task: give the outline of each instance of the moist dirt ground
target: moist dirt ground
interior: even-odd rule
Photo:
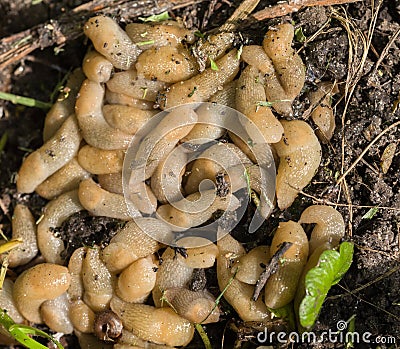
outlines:
[[[337,81],[340,92],[332,98],[337,126],[331,142],[323,146],[323,158],[317,174],[291,207],[284,211],[275,210],[270,219],[257,234],[250,236],[239,226],[233,234],[250,247],[269,239],[280,220],[297,220],[304,208],[314,203],[334,205],[343,215],[347,224],[346,239],[355,243],[354,261],[349,271],[338,285],[332,288],[313,331],[319,336],[325,331],[337,331],[340,321],[350,321],[357,333],[371,342],[353,343],[355,348],[397,348],[400,344],[400,265],[399,261],[400,195],[399,173],[400,159],[400,128],[397,124],[400,118],[400,1],[363,1],[331,7],[308,7],[283,17],[244,24],[240,34],[246,42],[259,44],[267,28],[282,21],[292,21],[297,29],[294,45],[299,51],[307,70],[305,87],[294,103],[295,118],[302,119],[309,106],[307,92],[314,89],[319,81]],[[0,135],[4,141],[0,155],[0,224],[5,235],[10,236],[10,221],[15,203],[26,203],[37,219],[46,201],[35,195],[18,195],[15,188],[15,175],[24,157],[42,144],[41,134],[46,110],[26,107],[0,100]],[[46,102],[54,101],[64,76],[75,67],[80,66],[87,44],[82,37],[63,46],[37,50],[0,70],[0,91],[22,95]],[[76,0],[64,0],[60,1],[0,0],[0,37],[6,37],[58,16],[83,2]],[[243,324],[226,302],[222,301],[223,316],[220,323],[204,326],[214,348],[254,348],[265,344],[257,340],[258,324]],[[240,1],[214,0],[198,2],[194,1],[171,14],[181,16],[188,26],[194,26],[203,32],[215,28],[226,20]],[[118,224],[111,219],[95,218],[82,214],[75,216],[61,228],[70,250],[82,243],[88,244],[94,231],[109,236]],[[323,343],[279,344],[283,347],[319,348],[349,348],[349,343],[325,339]],[[209,290],[218,294],[215,272],[210,270],[206,273]],[[61,339],[66,348],[79,348],[76,340],[71,336]],[[203,348],[201,338],[197,335],[189,348]],[[275,1],[260,1],[257,11]],[[8,270],[9,275],[14,278],[20,270]],[[81,239],[71,236],[71,231],[80,232]]]

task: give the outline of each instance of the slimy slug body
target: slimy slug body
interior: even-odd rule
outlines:
[[[136,61],[137,57],[141,51],[139,47],[134,44],[126,33],[119,26],[113,19],[105,16],[97,16],[89,19],[84,26],[84,33],[92,42],[97,51],[108,59],[113,64],[115,68],[126,70]]]
[[[283,128],[281,124],[275,117],[270,109],[259,104],[267,100],[266,99],[264,84],[264,79],[257,68],[249,65],[242,72],[237,82],[236,105],[237,110],[243,113],[250,120],[251,120],[260,131],[264,138],[266,143],[276,143],[281,139],[283,132]]]
[[[165,109],[175,106],[187,103],[207,101],[210,97],[218,91],[220,87],[233,80],[239,70],[239,66],[240,62],[237,58],[237,50],[232,50],[217,61],[218,70],[213,70],[212,68],[208,68],[201,73],[185,81],[178,82],[169,87],[169,88],[166,92],[159,96],[159,102],[160,108]]]
[[[65,292],[54,299],[48,300],[42,303],[40,310],[41,315],[44,323],[53,331],[67,334],[71,334],[73,331],[73,326],[69,317],[69,313],[70,303],[67,292]]]
[[[270,320],[270,313],[262,300],[252,301],[252,297],[254,290],[254,286],[242,282],[236,279],[230,270],[236,262],[241,256],[245,255],[245,251],[241,244],[229,235],[226,235],[218,241],[218,245],[220,252],[217,261],[217,274],[219,287],[221,291],[225,290],[224,297],[235,310],[243,321],[258,321],[262,322]]]
[[[153,117],[157,112],[153,110],[145,110],[138,107],[129,106],[116,104],[110,104],[103,107],[103,114],[107,122],[111,126],[131,135],[133,135]]]
[[[136,69],[129,69],[131,70],[115,73],[113,76],[107,83],[107,88],[114,93],[118,93],[127,95],[136,99],[143,100],[151,102],[155,102],[158,94],[170,85],[165,82],[149,80],[142,76],[138,76]]]
[[[158,268],[153,257],[150,255],[144,258],[140,258],[122,271],[118,278],[117,284],[116,293],[120,298],[127,302],[134,303],[143,303],[154,287],[156,282],[156,272]]]
[[[274,68],[274,72],[266,76],[266,90],[267,100],[273,103],[273,108],[280,113],[284,115],[291,115],[291,102],[300,92],[303,87],[305,79],[305,69],[302,61],[299,55],[292,49],[291,45],[294,35],[294,28],[290,23],[281,24],[270,30],[266,34],[262,44],[265,51],[272,61]]]
[[[44,142],[48,141],[54,135],[64,122],[70,115],[74,113],[74,109],[77,96],[81,85],[85,78],[81,68],[77,68],[72,72],[67,81],[66,85],[63,89],[58,98],[47,114],[45,119],[43,133],[43,138]]]
[[[40,314],[40,306],[44,301],[56,298],[65,292],[66,292],[70,284],[70,275],[67,268],[56,264],[48,263],[42,263],[31,268],[19,275],[15,282],[13,293],[13,296],[19,311],[26,319],[35,323],[43,323],[42,317]]]
[[[24,161],[18,173],[17,182],[17,190],[22,193],[31,193],[47,178],[68,163],[77,153],[82,138],[80,134],[78,124],[74,115],[70,115],[53,137],[48,140],[43,146],[29,155]]]
[[[311,180],[319,166],[321,159],[321,146],[311,127],[306,122],[298,120],[282,121],[284,129],[284,135],[282,140],[273,145],[280,159],[276,181],[276,192],[278,205],[281,210],[287,208],[291,205],[298,194]]]
[[[147,305],[142,304],[128,303],[114,297],[111,302],[111,309],[120,317],[125,328],[132,332],[140,338],[149,341],[160,344],[164,344],[172,346],[185,346],[190,342],[194,334],[194,327],[192,323],[178,315],[170,308],[157,308]]]
[[[85,257],[82,266],[82,277],[84,288],[84,295],[83,299],[88,306],[95,312],[107,309],[114,292],[114,288],[116,281],[115,276],[112,275],[100,258],[100,254],[98,246],[93,248],[87,248]]]
[[[8,255],[8,265],[12,268],[17,266],[26,264],[35,257],[38,252],[36,233],[37,229],[35,220],[28,207],[21,204],[17,204],[14,209],[12,220],[12,240],[21,239],[22,243],[18,246],[10,251]]]
[[[44,214],[38,225],[37,232],[37,238],[39,250],[47,262],[53,263],[62,264],[63,260],[60,254],[64,249],[64,242],[54,234],[53,229],[60,226],[69,216],[84,209],[84,208],[80,203],[77,190],[74,190],[61,195],[47,204],[44,211]]]
[[[90,173],[83,168],[79,163],[77,157],[75,157],[60,169],[41,183],[35,190],[37,194],[46,199],[51,200],[62,194],[67,192],[78,188],[81,181],[90,177]]]
[[[265,286],[265,303],[269,308],[276,309],[281,308],[293,300],[297,289],[298,282],[302,273],[303,268],[307,261],[309,248],[307,236],[301,226],[301,225],[292,221],[281,222],[275,234],[271,244],[271,255],[275,254],[278,250],[280,245],[284,242],[289,242],[293,244],[283,255],[277,272],[271,275]]]
[[[108,269],[113,273],[118,273],[140,258],[145,257],[156,252],[160,247],[159,241],[172,241],[172,232],[166,224],[154,218],[148,217],[143,217],[127,222],[124,227],[117,231],[116,235],[111,239],[110,243],[102,252],[102,259],[105,263]]]
[[[164,22],[152,24],[142,23],[131,23],[126,26],[126,31],[131,40],[140,46],[140,48],[146,51],[151,48],[168,47],[175,47],[179,45],[184,41],[189,43],[193,43],[195,39],[194,30],[190,30],[181,26],[176,22],[172,21],[170,22]]]
[[[104,94],[104,87],[99,83],[89,80],[85,80],[82,85],[79,94],[75,107],[76,114],[81,132],[85,141],[90,145],[96,148],[111,150],[114,149],[123,149],[128,147],[131,137],[131,136],[121,131],[110,126],[104,118],[102,110]]]
[[[132,218],[133,211],[128,212],[128,211],[124,197],[121,195],[109,192],[103,189],[91,179],[86,179],[81,182],[79,188],[79,199],[83,207],[92,214],[98,216],[106,216],[124,220],[128,220]],[[141,216],[138,210],[135,214],[136,217]]]
[[[299,223],[304,224],[316,224],[312,231],[309,244],[310,244],[310,255],[321,245],[328,242],[332,247],[336,247],[345,234],[345,224],[341,214],[331,206],[317,205],[313,205],[304,210],[300,218]]]
[[[102,83],[107,82],[110,78],[113,71],[113,64],[103,56],[96,51],[94,50],[88,52],[85,56],[83,60],[82,67],[84,73],[88,79],[95,82]]]
[[[181,46],[161,46],[163,47],[149,49],[143,52],[139,57],[135,66],[138,74],[145,77],[146,79],[151,80],[163,81],[167,83],[174,83],[186,80],[197,74],[198,72],[196,63],[188,50]]]
[[[125,153],[123,150],[108,150],[100,149],[93,147],[89,145],[85,145],[79,150],[78,155],[78,160],[80,165],[87,171],[93,174],[101,175],[106,174],[121,172],[122,171],[123,161]]]

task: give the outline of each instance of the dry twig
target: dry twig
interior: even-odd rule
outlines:
[[[299,0],[289,0],[288,2],[280,3],[276,5],[271,6],[257,12],[253,16],[258,20],[262,20],[270,18],[280,17],[286,15],[290,13],[296,12],[305,7],[318,6],[326,6],[339,5],[349,3],[357,2],[362,0]]]

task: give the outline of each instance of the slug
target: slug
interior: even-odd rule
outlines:
[[[67,334],[71,334],[73,331],[73,325],[69,317],[69,313],[70,303],[67,292],[65,292],[56,298],[43,302],[40,308],[40,313],[42,317],[44,323],[53,331]]]
[[[293,244],[283,255],[277,272],[271,275],[265,286],[265,295],[264,300],[266,305],[272,309],[278,309],[290,303],[294,298],[302,271],[307,261],[309,249],[307,236],[299,223],[289,221],[280,223],[276,231],[271,244],[270,254],[273,255],[278,251],[280,245],[284,242],[289,242]]]
[[[83,29],[85,34],[92,42],[97,52],[98,52],[104,56],[112,63],[115,68],[126,70],[135,62],[141,50],[139,47],[132,42],[127,34],[119,26],[114,20],[108,17],[99,15],[91,18],[85,23]]]
[[[50,109],[46,116],[44,123],[43,136],[43,141],[46,142],[55,135],[57,131],[69,116],[74,113],[75,104],[78,93],[82,83],[85,78],[81,68],[76,68],[69,76],[65,86],[63,90],[58,97],[57,101],[53,105]]]
[[[298,120],[286,121],[282,120],[282,124],[284,128],[284,135],[281,141],[273,145],[279,157],[280,161],[277,173],[276,182],[276,190],[277,202],[280,209],[286,209],[291,205],[298,194],[305,186],[309,184],[319,166],[321,159],[321,146],[311,127],[306,122]]]
[[[111,308],[120,318],[125,328],[132,332],[140,338],[160,344],[164,344],[172,346],[185,346],[192,340],[194,333],[194,327],[192,323],[178,315],[170,308],[156,308],[149,305],[130,303],[125,302],[113,296],[111,303]]]
[[[143,110],[153,110],[154,103],[153,102],[141,99],[138,99],[123,93],[115,92],[111,91],[107,88],[106,87],[105,98],[105,103],[107,103],[107,105],[119,105],[128,106],[136,108]]]
[[[292,115],[291,103],[300,92],[304,85],[305,79],[305,68],[301,59],[297,53],[291,46],[294,35],[294,26],[288,23],[278,25],[266,32],[262,45],[265,51],[272,61],[274,68],[274,72],[265,76],[266,95],[268,101],[273,103],[273,108],[279,113],[286,115]]]
[[[201,225],[211,218],[214,212],[218,210],[229,211],[233,211],[240,207],[240,202],[234,195],[228,194],[226,197],[217,196],[214,190],[206,190],[201,193],[199,192],[188,195],[187,197],[175,203],[162,205],[157,208],[156,214],[157,218],[161,219],[169,225],[173,231],[182,231]]]
[[[220,311],[216,304],[216,299],[212,294],[205,290],[199,291],[194,291],[184,288],[177,288],[175,289],[169,289],[165,291],[164,296],[168,302],[177,313],[179,315],[193,323],[198,323],[205,324],[219,322]]]
[[[82,64],[82,68],[83,72],[89,80],[100,83],[104,83],[109,80],[113,71],[113,64],[102,55],[94,50],[92,50],[87,52],[83,60]]]
[[[113,104],[103,106],[103,114],[108,124],[113,127],[131,135],[133,135],[153,117],[158,111],[142,109],[139,107],[130,106]]]
[[[78,161],[82,168],[90,173],[99,175],[106,174],[121,172],[122,171],[123,163],[125,152],[119,149],[117,150],[108,150],[100,149],[93,147],[89,145],[85,145],[78,151]]]
[[[60,226],[69,216],[84,209],[79,200],[77,189],[63,194],[49,202],[45,207],[43,216],[38,225],[37,230],[37,241],[40,252],[46,261],[52,263],[63,264],[63,259],[60,254],[64,249],[64,244],[62,240],[54,234],[53,229]]]
[[[104,94],[104,87],[99,83],[85,79],[79,92],[79,97],[76,102],[75,110],[81,132],[85,141],[90,145],[96,148],[109,150],[118,149],[123,149],[127,148],[132,136],[110,126],[106,121],[103,114],[102,109]]]
[[[114,288],[116,281],[115,276],[110,273],[106,266],[100,258],[100,253],[99,249],[96,245],[95,247],[86,249],[86,255],[82,264],[82,277],[84,289],[83,301],[95,312],[107,309],[114,292]]]
[[[126,32],[132,41],[140,46],[145,52],[149,49],[163,47],[175,47],[179,45],[183,42],[192,43],[195,41],[195,30],[186,29],[177,22],[173,21],[164,22],[164,21],[160,23],[149,24],[145,23],[131,23],[126,25]]]
[[[271,257],[270,250],[270,246],[257,246],[244,255],[239,258],[237,263],[231,269],[231,273],[236,275],[236,279],[247,284],[255,285],[260,275],[263,271],[262,264],[267,265]]]
[[[154,288],[156,281],[156,272],[158,267],[153,256],[151,255],[138,259],[122,271],[118,278],[116,290],[116,295],[123,300],[130,303],[143,303]]]
[[[150,217],[145,217],[141,218],[135,218],[135,220],[129,221],[121,228],[111,240],[109,245],[102,250],[102,259],[109,270],[113,273],[118,273],[140,258],[145,257],[156,252],[160,247],[159,241],[167,243],[171,241],[173,237],[171,231],[167,225],[161,221]]]
[[[155,102],[158,94],[169,86],[166,82],[160,81],[155,81],[147,79],[142,76],[138,76],[136,69],[129,69],[131,70],[115,73],[113,76],[107,83],[107,88],[111,91],[115,93],[120,93],[134,98],[138,100],[143,100],[151,102]]]
[[[216,61],[216,65],[218,66],[218,70],[208,68],[201,73],[187,80],[176,83],[172,85],[164,92],[158,96],[157,102],[162,110],[187,103],[200,102],[205,102],[225,84],[233,80],[239,70],[239,66],[240,62],[237,58],[237,51],[235,48]]]
[[[90,177],[90,173],[83,168],[79,163],[77,157],[74,158],[53,174],[41,183],[35,190],[37,194],[46,199],[51,200],[59,196],[60,195],[72,190],[78,189],[79,185],[81,181]]]
[[[71,300],[74,301],[83,298],[84,288],[82,276],[82,269],[83,261],[86,255],[86,247],[80,247],[75,250],[72,254],[68,263],[68,269],[71,277],[70,286],[68,289],[68,294]]]
[[[183,198],[181,190],[182,180],[185,171],[187,160],[187,155],[181,146],[178,146],[173,149],[158,165],[151,178],[151,188],[158,201],[164,204],[171,202],[175,202]]]
[[[299,222],[301,224],[311,224],[316,223],[312,231],[309,243],[310,249],[310,256],[321,244],[328,243],[333,247],[338,247],[340,240],[345,236],[345,224],[341,214],[331,206],[317,205],[313,205],[305,209],[301,215]]]
[[[70,275],[67,268],[56,264],[48,263],[43,263],[34,266],[20,274],[15,281],[13,292],[13,297],[18,310],[27,320],[39,324],[43,322],[40,312],[40,306],[47,300],[56,298],[65,292],[66,292],[70,284]]]
[[[217,259],[217,274],[219,287],[221,292],[225,289],[224,297],[227,301],[235,310],[243,321],[252,321],[267,322],[271,319],[271,315],[266,306],[260,298],[256,301],[251,301],[254,290],[254,286],[242,282],[236,279],[231,272],[231,269],[236,262],[241,256],[245,255],[245,251],[241,244],[228,234],[218,240],[217,244],[219,248],[219,255]],[[230,283],[229,287],[226,286]]]
[[[164,157],[169,154],[179,141],[181,139],[188,134],[195,124],[198,118],[196,113],[191,106],[184,105],[172,109],[169,113],[160,114],[160,117],[153,121],[154,128],[150,129],[148,133],[141,139],[135,139],[140,142],[137,146],[137,150],[135,154],[128,154],[124,163],[129,163],[129,169],[132,170],[129,178],[129,185],[137,183],[150,178]]]
[[[198,192],[202,181],[207,179],[215,182],[216,175],[222,170],[226,170],[239,164],[246,165],[250,165],[251,161],[238,147],[231,143],[225,143],[219,142],[214,144],[210,147],[203,151],[193,163],[191,170],[186,179],[186,183],[184,186],[185,193],[190,194]],[[207,189],[211,189],[208,186]]]
[[[205,238],[192,236],[180,238],[176,243],[176,246],[186,248],[186,255],[183,261],[184,264],[192,268],[209,268],[213,266],[217,257],[219,252],[218,247],[209,240]]]
[[[117,194],[123,195],[123,185],[122,172],[116,172],[118,173],[114,173],[99,175],[97,176],[98,182],[103,189],[109,192]]]
[[[188,50],[182,46],[161,46],[163,47],[151,48],[143,52],[138,58],[136,65],[135,65],[138,75],[143,77],[149,80],[162,81],[170,84],[186,80],[190,78],[198,73],[197,64]]]
[[[73,325],[74,329],[80,332],[85,333],[93,333],[95,317],[95,314],[92,309],[81,300],[76,300],[71,303],[69,311],[69,317]]]
[[[130,184],[128,187],[128,191],[125,192],[125,198],[129,198],[130,202],[132,203],[131,207],[134,207],[142,213],[151,215],[156,212],[157,206],[157,199],[152,190],[150,186],[144,182],[137,182],[139,183]]]
[[[181,141],[184,142],[200,144],[208,142],[211,140],[215,140],[223,136],[226,132],[225,125],[229,120],[229,115],[225,115],[228,111],[225,106],[214,103],[204,103],[197,108],[196,112],[198,116],[198,120],[196,125],[193,128]]]
[[[0,308],[4,310],[13,320],[16,323],[24,323],[24,318],[21,314],[17,308],[16,302],[13,297],[14,282],[9,278],[6,277],[3,282],[2,288],[0,291]]]
[[[83,207],[92,214],[98,216],[106,216],[123,220],[129,220],[133,217],[137,217],[142,216],[138,210],[134,211],[132,210],[128,211],[124,197],[121,195],[109,192],[103,189],[90,178],[82,181],[79,186],[79,200]]]
[[[70,115],[65,121],[58,131],[41,147],[32,153],[24,160],[18,173],[17,182],[17,190],[21,193],[31,193],[46,179],[70,161],[77,154],[82,137],[81,137],[77,121],[74,115]]]
[[[327,82],[322,82],[318,84],[318,88],[315,92],[310,92],[308,96],[310,101],[311,106],[313,109],[311,112],[311,118],[318,128],[316,131],[316,133],[321,142],[325,144],[329,142],[333,135],[336,126],[335,121],[335,117],[331,105],[331,96],[339,92],[337,85]]]
[[[249,65],[242,72],[237,82],[236,103],[237,110],[247,116],[248,119],[252,121],[262,134],[266,143],[276,143],[281,139],[283,132],[283,128],[281,124],[273,114],[270,108],[261,105],[259,104],[266,101],[266,95],[264,87],[264,78],[260,72],[256,67]],[[247,124],[246,122],[243,126],[246,128]]]
[[[38,250],[36,234],[37,230],[35,220],[28,207],[21,204],[17,204],[14,209],[12,220],[12,240],[21,239],[22,243],[8,253],[8,264],[10,268],[13,268],[27,263],[33,259],[37,254]]]
[[[168,247],[163,253],[161,257],[162,262],[159,266],[157,273],[155,286],[152,291],[152,295],[155,306],[158,307],[163,306],[163,293],[170,288],[183,288],[190,282],[193,272],[193,268],[189,266],[184,262],[184,258],[180,255],[176,254],[174,250]]]

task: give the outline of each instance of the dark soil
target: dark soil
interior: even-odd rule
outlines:
[[[311,41],[306,44],[297,41],[295,45],[307,66],[307,81],[303,92],[295,102],[295,117],[300,119],[309,104],[305,93],[315,88],[317,82],[337,80],[341,92],[333,98],[337,127],[333,138],[328,145],[323,145],[323,159],[317,175],[291,208],[283,212],[276,211],[258,234],[248,237],[239,226],[235,233],[250,247],[272,232],[279,220],[298,219],[303,209],[313,203],[339,203],[338,209],[348,223],[346,240],[353,241],[356,245],[353,265],[339,285],[332,288],[314,330],[317,335],[329,330],[337,331],[337,322],[355,317],[355,331],[361,334],[370,333],[369,342],[355,343],[355,348],[397,348],[400,342],[400,243],[399,239],[400,219],[399,148],[400,128],[394,128],[379,138],[339,186],[336,182],[341,173],[350,167],[360,154],[380,133],[400,119],[399,101],[400,95],[400,38],[396,39],[385,53],[380,65],[376,64],[386,45],[400,27],[399,1],[382,1],[367,57],[345,114],[346,93],[346,81],[349,71],[354,71],[364,50],[349,44],[349,34],[328,6],[307,8],[289,16],[243,27],[243,36],[247,41],[259,43],[267,27],[281,21],[294,21],[296,28],[300,28],[308,40],[330,19],[329,24]],[[10,220],[15,204],[21,202],[27,204],[38,219],[46,201],[35,195],[20,195],[16,193],[14,179],[24,155],[42,144],[41,134],[45,111],[0,101],[0,136],[7,133],[7,142],[0,155],[2,167],[0,174],[0,211],[1,229],[10,237]],[[0,90],[31,97],[48,102],[65,73],[80,65],[85,51],[84,39],[80,39],[56,50],[52,48],[33,52],[21,61],[0,71]],[[0,13],[7,14],[0,17],[0,36],[7,36],[59,15],[83,2],[63,0],[54,5],[52,1],[43,1],[36,5],[30,0],[0,0]],[[214,348],[252,348],[264,344],[257,340],[258,326],[245,326],[226,302],[222,300],[222,308],[226,312],[221,323],[205,326]],[[184,7],[174,14],[184,17],[187,24],[204,30],[214,28],[225,21],[234,8],[226,0],[212,0]],[[83,233],[81,244],[100,243],[90,239],[90,233],[96,230],[102,231],[115,226],[116,221],[93,219],[85,215],[76,215],[73,220],[67,223],[62,233],[75,244],[77,240],[66,233],[71,230],[71,224]],[[372,16],[371,5],[369,0],[334,8],[343,16],[347,14],[349,20],[367,36]],[[382,154],[389,144],[397,144],[397,150],[387,173],[383,173],[381,165]],[[345,348],[347,343],[325,340],[317,344],[301,343],[300,348]],[[206,272],[208,289],[217,292],[215,271],[210,270]],[[189,348],[203,348],[200,340],[197,336]],[[366,218],[370,206],[379,208],[373,217]],[[355,56],[355,64],[348,65],[349,51]],[[273,2],[266,0],[259,5],[258,10]],[[281,328],[283,324],[278,320],[273,328]],[[77,348],[72,343],[69,348]]]

